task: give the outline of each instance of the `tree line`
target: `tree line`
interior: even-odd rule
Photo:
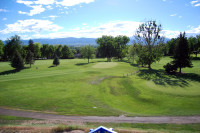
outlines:
[[[190,54],[195,54],[196,58],[200,50],[200,34],[195,37],[191,37],[187,38],[185,33],[180,33],[179,37],[173,38],[166,43],[164,41],[164,37],[161,36],[162,26],[161,24],[157,24],[156,21],[149,20],[145,22],[140,25],[136,31],[135,35],[135,39],[132,45],[127,45],[131,38],[121,35],[115,37],[111,36],[104,35],[96,40],[98,47],[96,48],[90,45],[87,45],[78,49],[72,49],[68,46],[43,44],[38,43],[34,43],[33,40],[29,40],[28,45],[22,45],[22,42],[20,41],[20,37],[16,35],[6,40],[5,46],[1,40],[0,43],[0,60],[7,61],[13,61],[13,59],[17,60],[15,64],[20,60],[27,64],[33,64],[35,59],[54,59],[54,64],[59,66],[59,59],[69,59],[74,58],[74,54],[78,54],[82,57],[88,59],[88,64],[90,59],[97,57],[98,58],[107,58],[108,63],[114,58],[118,60],[121,60],[126,57],[130,60],[135,61],[142,67],[147,65],[148,68],[151,69],[151,64],[155,62],[160,60],[162,56],[173,56],[173,61],[165,65],[164,67],[167,72],[173,72],[180,68],[181,73],[181,68],[188,67],[192,67],[190,59]],[[18,57],[18,59],[14,58]],[[12,67],[13,66],[11,62]]]

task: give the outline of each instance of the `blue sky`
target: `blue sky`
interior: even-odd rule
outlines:
[[[111,35],[115,36],[120,35],[126,35],[130,37],[134,35],[137,28],[138,28],[139,24],[147,20],[155,20],[162,25],[163,29],[161,34],[168,38],[177,37],[179,33],[185,31],[187,36],[200,34],[200,0],[0,0],[0,39],[4,40],[16,34],[21,36],[22,39],[51,38],[81,37],[92,38],[100,37],[103,35]]]

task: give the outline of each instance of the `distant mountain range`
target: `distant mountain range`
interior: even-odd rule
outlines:
[[[42,44],[50,44],[54,45],[59,44],[63,45],[78,46],[82,46],[90,44],[93,45],[97,45],[96,40],[98,38],[81,38],[67,37],[69,38],[64,38],[50,39],[46,38],[48,39],[31,39],[35,42],[38,42]],[[133,40],[135,40],[135,38],[133,37],[131,37],[129,43],[127,44],[131,45],[129,44],[133,44]],[[22,41],[24,45],[28,45],[28,41],[30,40],[22,40]],[[166,38],[165,41],[166,42],[171,39]],[[4,42],[5,44],[5,41]]]
[[[49,39],[31,39],[35,42],[38,42],[42,44],[50,44],[57,45],[55,44],[68,45],[72,45],[81,46],[89,44],[93,45],[97,45],[96,40],[96,38],[78,38],[68,37],[70,38],[65,38]],[[29,40],[22,40],[22,42],[26,45],[27,45]]]

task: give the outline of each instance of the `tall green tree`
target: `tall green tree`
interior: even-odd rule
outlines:
[[[26,56],[25,60],[26,64],[29,64],[31,68],[32,63],[33,65],[35,61],[34,54],[29,50]]]
[[[52,45],[49,46],[49,51],[47,53],[48,58],[49,58],[53,59],[55,54],[55,47]]]
[[[190,58],[190,53],[187,39],[185,35],[185,31],[182,35],[182,33],[180,33],[175,49],[175,52],[173,58],[172,64],[178,68],[179,68],[179,72],[181,73],[181,69],[187,67],[192,67],[192,64]]]
[[[196,37],[192,37],[192,36],[188,38],[188,43],[190,51],[190,55],[191,54],[196,51],[197,51],[196,44],[197,46],[197,38]]]
[[[136,43],[132,46],[134,46],[135,54],[137,58],[136,59],[137,64],[142,66],[143,68],[143,66],[148,64],[146,57],[147,59],[148,57],[148,47],[144,45],[140,44],[136,44]]]
[[[115,42],[115,55],[117,59],[118,57],[118,60],[124,58],[126,55],[127,51],[126,46],[127,44],[130,40],[130,38],[126,36],[118,35],[120,36],[118,36],[114,38]]]
[[[136,52],[136,50],[134,45],[131,45],[128,49],[128,55],[127,56],[129,60],[131,59],[134,63]]]
[[[115,44],[114,37],[110,36],[107,36],[103,35],[100,39],[99,37],[96,41],[98,45],[99,43],[98,51],[101,56],[102,57],[106,57],[108,62],[110,62],[113,56],[114,58],[115,54]]]
[[[174,51],[176,43],[177,38],[176,40],[176,38],[172,38],[171,40],[167,41],[167,46],[168,52],[167,53],[169,56],[173,56],[174,55]]]
[[[24,68],[24,63],[23,58],[22,58],[20,53],[16,50],[13,57],[11,61],[11,65],[14,69],[15,68],[19,70]]]
[[[0,60],[2,60],[4,53],[4,45],[2,41],[0,39]]]
[[[89,59],[93,59],[95,56],[94,52],[95,54],[95,50],[90,44],[88,45],[87,45],[81,48],[81,54],[83,58],[87,58],[88,59],[88,63],[89,63]]]
[[[196,36],[197,40],[197,43],[196,48],[198,53],[200,53],[200,35],[198,35]],[[197,58],[197,55],[196,56]]]
[[[55,54],[59,57],[63,56],[62,55],[62,45],[56,45],[56,47]]]
[[[36,48],[34,44],[33,40],[30,39],[28,43],[28,49],[32,54],[33,52],[34,59],[37,55],[36,54]]]
[[[62,52],[62,58],[65,59],[73,58],[74,56],[74,54],[70,48],[71,47],[69,47],[66,45],[64,45],[61,52]]]
[[[40,43],[36,42],[34,43],[35,49],[35,58],[40,58],[41,56],[41,47],[42,47]]]
[[[162,55],[156,53],[161,51],[155,51],[155,45],[157,45],[161,43],[163,43],[163,39],[164,38],[160,37],[160,33],[162,29],[162,28],[161,24],[157,24],[156,21],[150,21],[152,20],[145,22],[140,25],[136,32],[136,38],[139,44],[146,45],[147,49],[148,47],[148,52],[144,55],[146,55],[145,62],[147,62],[149,70],[150,68],[151,70],[151,64],[156,61],[161,58],[159,57],[158,56]]]
[[[41,48],[41,55],[43,58],[47,58],[48,60],[49,56],[48,58],[49,53],[48,55],[49,49],[49,44],[43,44]]]
[[[15,53],[15,51],[19,51],[17,52],[21,53],[22,45],[22,43],[20,39],[20,36],[16,35],[14,36],[13,36],[7,39],[6,42],[4,49],[4,59],[7,60],[11,60]]]

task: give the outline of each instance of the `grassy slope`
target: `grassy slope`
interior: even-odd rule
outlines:
[[[196,115],[200,114],[200,90],[198,89],[200,85],[200,60],[193,61],[194,67],[191,69],[187,68],[183,69],[183,72],[192,74],[187,74],[180,76],[164,75],[162,66],[171,60],[167,57],[152,65],[153,70],[152,71],[142,68],[139,74],[126,77],[123,77],[123,74],[137,71],[138,69],[134,64],[130,65],[129,63],[123,62],[106,63],[104,59],[98,59],[92,60],[94,63],[86,64],[87,60],[78,59],[68,60],[61,60],[61,64],[57,67],[50,67],[52,63],[52,60],[42,60],[36,61],[35,65],[30,69],[26,69],[19,72],[14,72],[7,62],[0,63],[0,106],[4,106],[31,110],[57,112],[61,114],[72,115],[117,115],[126,114],[132,116],[173,115]]]

